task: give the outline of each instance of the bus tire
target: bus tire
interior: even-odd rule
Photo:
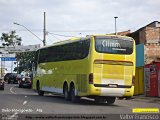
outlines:
[[[125,98],[123,97],[118,97],[119,100],[123,100]]]
[[[71,101],[75,103],[76,102],[78,102],[80,98],[79,97],[75,95],[75,88],[74,84],[71,84],[70,91],[70,95]]]
[[[69,100],[69,94],[68,87],[67,83],[65,83],[63,89],[64,96],[65,100]]]
[[[105,98],[97,97],[95,99],[94,97],[95,103],[106,103],[107,100]]]
[[[37,91],[39,96],[43,96],[44,95],[44,91],[41,91],[40,88],[40,84],[38,80],[37,82]]]
[[[109,97],[106,99],[108,104],[113,104],[115,102],[116,98],[114,97]]]
[[[132,97],[125,97],[126,100],[128,100],[132,99]]]

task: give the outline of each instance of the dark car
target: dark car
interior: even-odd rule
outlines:
[[[31,88],[32,86],[31,78],[27,76],[21,78],[20,77],[18,82],[19,84],[19,88],[23,88],[21,87],[25,88],[26,87]]]
[[[15,78],[17,78],[17,74],[15,73],[11,73],[8,77],[8,84],[13,83],[18,83],[17,79]]]
[[[4,77],[4,81],[7,82],[9,78],[9,76],[13,73],[6,73]]]
[[[4,90],[4,80],[0,78],[0,89],[3,90]]]

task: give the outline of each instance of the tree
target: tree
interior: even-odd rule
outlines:
[[[32,64],[34,60],[35,56],[35,52],[23,52],[21,53],[16,53],[16,57],[17,61],[16,64],[17,62],[17,67],[14,68],[14,72],[15,71],[19,73],[24,70],[32,70]],[[9,33],[2,33],[1,39],[3,47],[4,46],[17,46],[21,45],[22,40],[21,37],[20,38],[17,34],[16,36],[16,31],[12,30],[14,31],[10,31]]]
[[[14,30],[12,31],[11,31],[8,33],[2,33],[1,39],[3,47],[4,46],[16,46],[21,45],[21,40],[22,42],[21,36],[20,38],[17,34],[16,36],[16,31]]]
[[[32,68],[32,63],[34,62],[35,58],[35,51],[31,51],[33,52],[26,52],[18,53],[16,54],[16,58],[18,62],[18,67],[17,67],[13,70],[16,71],[19,73],[24,70],[30,70],[31,72]]]

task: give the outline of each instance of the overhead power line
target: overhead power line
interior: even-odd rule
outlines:
[[[51,34],[48,34],[55,38],[59,40],[62,40],[58,38],[54,35],[52,34]]]
[[[106,30],[99,30],[95,29],[97,30],[47,30],[51,32],[49,33],[60,32],[64,33],[62,32],[66,33],[64,32],[68,33],[66,32],[72,32],[70,33],[74,32],[77,33],[90,32],[106,32]],[[41,29],[30,29],[31,31],[36,32],[43,32],[43,30]],[[6,31],[10,31],[13,29],[7,28],[9,29],[5,28],[7,29],[0,29],[0,31],[3,31],[1,32]],[[14,29],[17,31],[23,31],[21,32],[26,31],[28,30],[25,29]]]
[[[77,37],[75,36],[65,35],[52,33],[53,32],[48,32],[48,34],[60,36],[67,37]]]

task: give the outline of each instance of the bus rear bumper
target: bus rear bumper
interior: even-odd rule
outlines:
[[[101,96],[106,96],[121,97],[129,97],[133,96],[134,92],[134,86],[133,86],[130,88],[112,88],[100,87],[96,87],[93,85],[91,85],[88,92],[88,95]]]

